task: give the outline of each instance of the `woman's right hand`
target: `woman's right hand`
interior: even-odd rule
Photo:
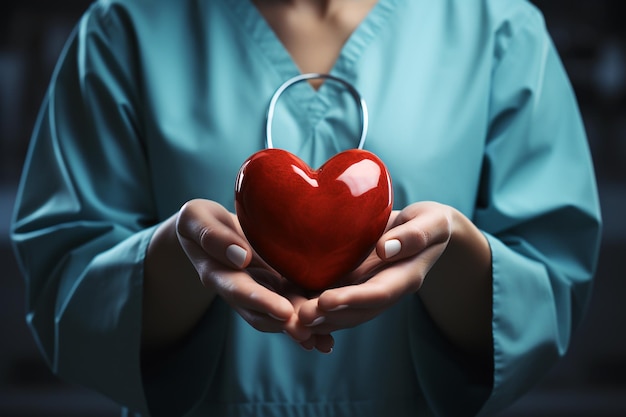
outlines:
[[[307,349],[315,348],[323,352],[329,352],[332,348],[333,340],[331,335],[314,335],[309,328],[301,324],[298,318],[299,307],[307,301],[305,295],[270,267],[255,253],[245,237],[236,216],[217,203],[209,200],[195,199],[186,203],[179,212],[176,222],[176,233],[181,246],[196,270],[203,285],[224,300],[254,328],[263,332],[283,332]]]

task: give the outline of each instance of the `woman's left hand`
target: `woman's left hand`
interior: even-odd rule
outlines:
[[[454,211],[450,206],[432,202],[421,202],[410,205],[401,211],[392,212],[386,231],[377,243],[376,250],[342,282],[343,286],[327,290],[299,306],[298,316],[301,322],[312,329],[314,334],[327,335],[335,331],[356,326],[372,319],[390,307],[406,294],[416,293],[420,288],[427,274],[446,249],[452,236]]]

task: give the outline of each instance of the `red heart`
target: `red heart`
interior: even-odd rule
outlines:
[[[331,287],[361,263],[371,252],[385,229],[392,207],[393,200],[391,178],[383,162],[371,152],[360,150],[350,150],[342,152],[333,157],[317,170],[313,170],[297,156],[281,149],[266,149],[253,154],[242,166],[237,177],[235,191],[236,213],[247,239],[258,254],[271,266],[286,278],[305,289],[318,291]]]

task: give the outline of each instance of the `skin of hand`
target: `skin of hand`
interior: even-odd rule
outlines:
[[[198,199],[187,203],[156,232],[148,250],[147,275],[144,292],[144,345],[149,347],[177,340],[190,330],[206,310],[216,295],[220,296],[254,328],[264,332],[283,332],[307,350],[316,349],[325,353],[331,352],[334,344],[332,332],[356,326],[377,316],[407,294],[418,293],[435,322],[453,343],[468,350],[486,352],[490,347],[491,326],[490,253],[486,239],[465,216],[448,206],[429,202],[413,204],[401,211],[392,212],[387,229],[371,255],[343,281],[341,287],[327,290],[317,295],[306,294],[278,274],[256,255],[244,236],[236,216],[215,202]],[[180,276],[184,263],[194,272],[177,281],[166,277],[176,270]],[[179,251],[177,263],[166,255]],[[446,262],[436,262],[443,257]]]
[[[346,280],[342,286],[328,290],[300,305],[298,311],[300,321],[320,335],[359,325],[377,316],[407,294],[418,294],[434,321],[451,342],[461,349],[484,358],[491,358],[491,254],[486,238],[464,215],[451,207],[431,202],[421,202],[410,205],[403,210],[392,212],[387,229],[379,241],[375,250]]]
[[[310,329],[302,325],[298,319],[297,313],[299,306],[308,300],[300,289],[283,278],[263,261],[253,250],[245,238],[236,216],[217,203],[206,200],[193,200],[184,205],[178,216],[176,226],[178,238],[181,246],[194,266],[202,283],[207,290],[221,297],[253,327],[261,332],[283,332],[308,350],[313,348],[326,353],[331,352],[334,342],[330,334],[314,335]]]

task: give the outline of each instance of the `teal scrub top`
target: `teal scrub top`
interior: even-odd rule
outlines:
[[[158,372],[143,375],[139,364],[143,266],[146,247],[156,226],[192,198],[211,198],[233,211],[234,179],[243,160],[265,146],[265,113],[274,90],[300,70],[249,0],[100,0],[87,10],[64,50],[43,103],[22,178],[11,234],[27,283],[27,321],[49,366],[62,378],[95,389],[123,405],[128,415],[199,416],[440,416],[491,415],[510,404],[532,386],[566,350],[587,303],[598,252],[600,217],[594,174],[585,133],[573,92],[539,12],[524,0],[381,0],[347,41],[331,73],[355,85],[369,106],[369,131],[365,146],[386,162],[393,179],[396,209],[417,201],[432,200],[453,206],[472,219],[488,238],[493,256],[493,381],[478,380],[471,364],[437,332],[416,295],[408,296],[375,319],[357,327],[336,332],[336,349],[329,355],[305,351],[283,334],[258,333],[218,298],[197,328]],[[356,146],[361,128],[356,104],[342,86],[327,80],[317,92],[307,82],[294,85],[280,98],[272,127],[274,146],[290,150],[316,168],[335,153]]]

